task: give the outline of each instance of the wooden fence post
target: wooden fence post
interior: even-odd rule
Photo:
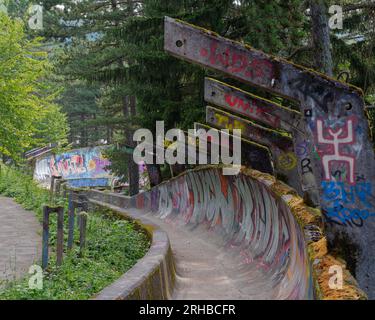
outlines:
[[[61,266],[63,259],[64,234],[63,232],[64,228],[64,208],[60,206],[57,210],[58,219],[57,226],[57,258],[56,262],[57,266]]]
[[[79,215],[80,217],[80,256],[82,257],[84,253],[84,249],[86,245],[86,236],[87,218],[87,212],[82,211]]]
[[[53,176],[51,177],[50,194],[50,202],[52,203],[53,199],[54,201],[55,185],[55,180],[63,178],[60,176]]]
[[[62,263],[63,259],[63,246],[64,236],[63,232],[64,218],[64,207],[55,207],[43,206],[43,221],[42,254],[42,269],[46,269],[48,265],[49,255],[49,238],[50,234],[49,230],[50,216],[51,213],[57,213],[57,251],[56,249],[57,257],[56,263],[59,267]]]
[[[75,213],[77,209],[79,209],[83,212],[88,212],[88,206],[87,199],[83,196],[74,191],[71,191],[69,195],[69,200],[68,223],[68,250],[71,250],[73,248],[74,236],[75,221],[76,213]],[[82,218],[80,214],[78,214],[77,217],[77,227],[80,231],[81,233],[82,224]],[[85,228],[85,226],[82,227]]]
[[[68,246],[67,244],[68,250],[71,250],[73,246],[74,236],[75,213],[74,199],[73,198],[74,193],[75,192],[71,191],[69,193],[68,216]]]
[[[42,247],[42,268],[45,269],[47,268],[49,255],[49,207],[45,206],[43,208],[43,228]]]

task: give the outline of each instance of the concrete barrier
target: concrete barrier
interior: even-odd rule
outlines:
[[[208,233],[218,246],[221,251],[231,253],[234,276],[242,275],[244,280],[251,267],[256,266],[267,279],[267,288],[273,292],[268,296],[272,299],[365,299],[366,295],[359,289],[355,280],[346,269],[345,262],[329,255],[323,231],[320,211],[306,206],[294,190],[267,174],[244,168],[238,176],[222,176],[219,168],[208,167],[186,173],[156,187],[149,192],[140,194],[132,198],[106,192],[88,191],[89,201],[123,213],[138,209],[139,214],[133,215],[133,219],[138,219],[147,212],[170,224],[185,228],[190,231],[199,229],[201,233]],[[169,299],[174,288],[174,276],[173,259],[165,237],[164,244],[155,251],[152,246],[149,254],[118,281],[98,295],[96,299]],[[343,287],[339,290],[331,289],[329,283],[332,276],[329,269],[333,266],[341,266],[343,271]],[[158,228],[150,228],[148,223],[140,222],[149,230],[160,239]],[[156,274],[158,288],[149,289]],[[245,279],[240,285],[246,289]],[[160,294],[168,288],[168,293]]]
[[[175,271],[174,262],[169,240],[167,234],[157,226],[153,224],[144,217],[137,215],[131,214],[122,209],[103,202],[91,199],[90,202],[91,206],[109,209],[118,214],[124,218],[135,221],[139,228],[146,231],[151,241],[151,245],[147,254],[131,269],[127,272],[119,279],[96,295],[93,299],[98,300],[161,300],[170,299],[174,287],[175,277]]]

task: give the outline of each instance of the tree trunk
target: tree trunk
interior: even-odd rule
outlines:
[[[133,157],[129,155],[126,156],[128,163],[128,167],[129,189],[129,195],[131,196],[135,195],[139,193],[139,169],[138,164],[134,162]],[[129,97],[125,97],[124,100],[123,112],[126,119],[136,114],[136,98],[133,96]],[[126,144],[131,146],[135,146],[133,139],[133,134],[132,130],[125,129],[125,140]]]
[[[86,147],[87,145],[87,135],[85,121],[86,118],[84,113],[82,113],[80,117],[81,123],[81,139],[80,143],[81,147]]]
[[[330,33],[327,14],[327,8],[325,4],[324,0],[310,0],[310,5],[312,24],[312,39],[314,51],[314,55],[315,65],[316,69],[324,73],[329,76],[333,76],[333,65],[331,48]]]

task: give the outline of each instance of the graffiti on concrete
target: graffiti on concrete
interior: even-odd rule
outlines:
[[[55,155],[51,155],[36,161],[36,165],[34,173],[34,178],[38,181],[43,183],[49,180],[53,176],[59,176],[68,181],[71,186],[76,187],[107,186],[111,185],[112,177],[106,169],[110,164],[110,161],[103,156],[103,148],[97,147],[95,148],[87,148],[74,150],[61,154]]]
[[[310,144],[306,140],[306,135],[300,126],[303,124],[302,118],[300,113],[294,110],[286,108],[271,101],[266,100],[243,91],[210,78],[206,78],[205,83],[205,100],[226,109],[227,110],[247,117],[262,124],[266,125],[278,130],[283,130],[283,136],[280,131],[272,130],[256,130],[262,125],[247,125],[244,129],[243,135],[250,133],[247,137],[252,140],[269,147],[272,154],[276,170],[282,179],[287,178],[286,182],[294,188],[302,196],[306,193],[310,194],[309,198],[317,205],[319,202],[319,196],[318,192],[313,190],[316,184],[315,177],[313,173],[312,162],[309,151]],[[206,120],[209,121],[212,107],[207,107]],[[236,103],[242,108],[231,108],[230,103]],[[292,153],[297,154],[297,162],[295,162],[296,158]],[[267,143],[267,140],[271,140],[272,144]],[[238,119],[236,115],[231,115],[232,118],[236,117]],[[254,109],[256,105],[258,109]]]
[[[111,164],[110,160],[105,157],[104,153],[105,147],[87,148],[77,149],[60,154],[46,156],[36,160],[34,171],[34,179],[49,188],[51,176],[60,176],[65,180],[67,180],[70,186],[78,188],[85,187],[105,187],[119,185],[128,186],[128,183],[120,183],[121,177],[116,177],[111,174],[108,168]],[[147,166],[142,162],[138,164],[140,176],[140,187],[142,188],[150,183],[153,186],[161,183],[161,178],[160,169],[154,166]]]
[[[227,93],[225,96],[225,101],[228,106],[232,109],[253,119],[263,118],[265,122],[276,128],[279,127],[280,122],[280,118],[271,114],[265,112],[263,108],[258,105],[255,99],[249,100],[245,100],[241,98],[231,94]]]
[[[260,144],[241,138],[241,157],[242,165],[248,166],[260,171],[272,174],[274,173],[274,169],[272,163],[271,156],[268,148]],[[195,123],[194,128],[197,132],[201,129],[208,131],[213,128],[204,124],[199,123]],[[213,143],[217,140],[208,134],[207,137],[207,141],[209,142],[210,146],[207,151],[210,156],[210,151],[212,147],[211,142]],[[219,145],[225,145],[225,142],[233,141],[233,136],[229,134],[227,141],[222,142],[222,138],[219,136]],[[231,152],[233,152],[232,143],[229,146]]]
[[[330,221],[342,225],[346,225],[352,223],[356,226],[363,226],[364,221],[371,217],[375,217],[375,209],[370,201],[374,198],[372,184],[371,183],[363,182],[359,182],[354,185],[351,185],[343,182],[329,181],[322,181],[322,190],[324,201],[330,205],[324,209],[326,217]],[[362,209],[358,209],[355,203],[361,203]]]
[[[300,114],[304,116],[302,121],[291,115],[289,119],[282,119],[283,114],[280,114],[280,129],[291,132],[294,140],[302,186],[306,201],[332,215],[341,212],[335,220],[342,221],[353,220],[355,225],[361,225],[363,229],[342,227],[343,224],[326,224],[329,242],[344,234],[359,250],[356,268],[356,275],[360,285],[371,297],[375,297],[375,258],[373,254],[375,247],[374,219],[369,219],[374,211],[357,198],[354,203],[345,204],[342,208],[334,207],[324,194],[324,182],[344,183],[346,190],[360,183],[375,183],[375,158],[368,121],[365,112],[363,93],[360,89],[281,59],[275,58],[252,48],[166,16],[164,46],[167,52],[184,60],[222,72],[226,75],[249,85],[258,87],[273,94],[299,103]],[[223,97],[219,90],[205,92],[205,98],[220,102],[219,106],[228,109],[227,103],[222,103]],[[205,47],[207,55],[196,52]],[[375,207],[375,200],[372,196],[368,201]],[[306,142],[305,150],[296,147]],[[224,59],[224,53],[228,53],[228,60]],[[211,49],[207,44],[214,44]],[[256,61],[253,68],[252,61]]]
[[[208,106],[206,108],[206,121],[208,124],[220,129],[226,129],[230,130],[237,129],[241,129],[242,135],[245,138],[265,146],[269,148],[275,168],[275,172],[283,177],[286,183],[287,183],[294,188],[301,194],[302,194],[297,168],[297,160],[294,154],[293,142],[291,138],[286,135],[282,135],[278,131],[267,128],[219,109]]]
[[[327,87],[315,81],[310,77],[303,76],[291,80],[290,83],[291,88],[300,93],[303,97],[301,100],[311,99],[315,105],[317,105],[320,109],[324,111],[324,113],[328,113],[328,105],[334,103],[335,99],[335,93]],[[305,112],[305,116],[310,117],[312,116],[312,109],[306,109]]]
[[[235,74],[240,74],[247,78],[254,79],[259,78],[261,79],[266,78],[271,80],[273,77],[273,66],[268,60],[254,58],[239,50],[236,50],[232,47],[223,46],[223,44],[213,38],[208,45],[198,49],[201,57],[207,61],[207,64],[225,69],[229,72]]]
[[[355,141],[353,126],[353,119],[349,118],[347,121],[345,127],[339,128],[336,131],[331,128],[323,128],[323,120],[319,119],[317,121],[317,140],[318,144],[324,144],[329,146],[333,150],[330,152],[326,149],[322,155],[321,154],[324,173],[324,180],[328,181],[332,180],[331,171],[331,167],[332,162],[341,162],[346,164],[349,170],[348,181],[351,184],[355,184],[355,159],[353,156],[345,154],[342,150],[344,145],[353,144]]]
[[[106,186],[108,185],[109,179],[109,173],[105,168],[110,165],[110,161],[104,157],[102,151],[104,150],[100,148],[89,148],[87,149],[78,149],[51,157],[49,163],[52,175],[59,175],[68,180],[95,179],[100,179],[107,180]]]
[[[298,159],[297,158],[293,152],[289,152],[285,153],[282,153],[277,160],[278,165],[282,170],[286,171],[290,171],[296,168],[297,166]]]
[[[275,299],[302,299],[313,298],[313,288],[311,280],[311,273],[302,230],[289,208],[280,198],[276,197],[261,183],[245,175],[241,174],[235,177],[223,176],[218,169],[210,169],[190,173],[154,188],[149,192],[140,194],[135,197],[130,205],[143,210],[152,212],[172,225],[184,223],[191,229],[202,225],[209,232],[213,232],[227,241],[226,248],[232,252],[238,251],[239,270],[246,273],[246,265],[254,264],[273,280],[273,288],[276,292]]]
[[[211,125],[224,129],[228,129],[231,130],[236,129],[240,129],[243,137],[250,139],[256,142],[267,146],[268,147],[275,146],[279,149],[287,151],[293,151],[293,143],[290,137],[286,135],[283,135],[278,131],[267,128],[255,123],[222,110],[210,106],[206,106],[206,122]]]
[[[285,108],[275,103],[236,88],[211,78],[205,78],[205,101],[221,107],[233,113],[239,114],[274,128],[279,128],[288,131],[290,131],[292,127],[297,127],[301,116],[299,112]]]

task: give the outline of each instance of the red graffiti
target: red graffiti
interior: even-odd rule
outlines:
[[[355,178],[355,173],[356,159],[353,155],[344,153],[342,151],[343,147],[348,145],[350,150],[354,149],[351,147],[355,142],[355,134],[354,125],[356,122],[356,117],[349,117],[343,126],[334,130],[333,128],[325,126],[323,119],[317,119],[317,140],[318,144],[322,144],[327,146],[323,153],[321,153],[322,164],[324,171],[324,181],[332,181],[331,167],[333,163],[344,163],[347,165],[349,172],[348,177],[348,182],[352,185],[356,183]]]
[[[238,50],[234,50],[229,47],[224,48],[220,48],[217,41],[213,40],[210,45],[210,49],[202,48],[200,50],[200,56],[208,59],[209,63],[214,66],[224,68],[230,73],[235,74],[239,74],[251,80],[256,79],[263,78],[271,80],[273,77],[273,67],[272,63],[266,60],[262,59],[250,59],[249,55],[245,53]]]
[[[225,94],[225,100],[227,104],[231,109],[235,109],[237,112],[256,120],[262,121],[274,127],[279,127],[280,123],[280,119],[272,114],[267,113],[264,109],[260,107],[256,104],[255,100],[245,100],[235,96],[229,94]]]

